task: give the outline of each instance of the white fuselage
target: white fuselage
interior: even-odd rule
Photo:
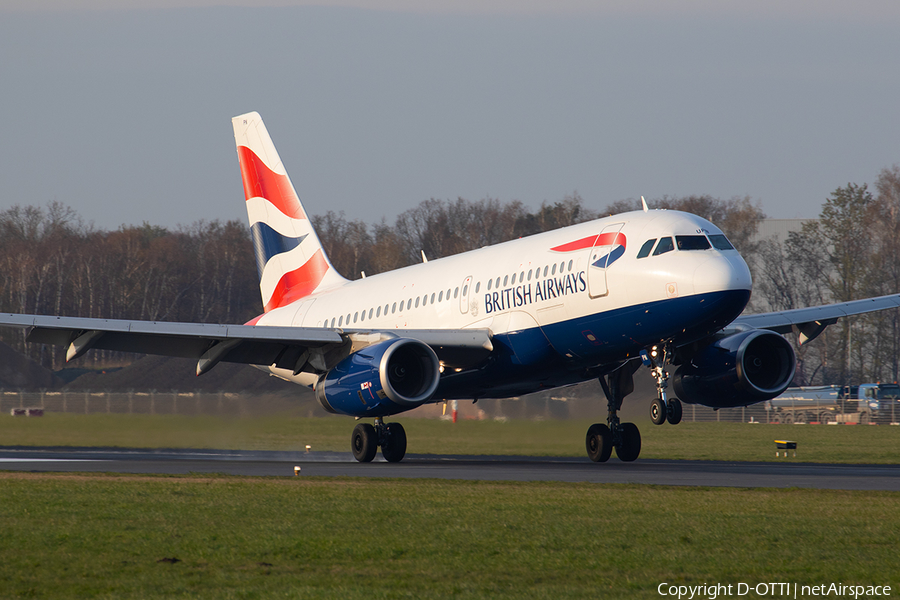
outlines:
[[[683,212],[657,210],[616,215],[344,283],[264,314],[257,325],[324,327],[348,331],[375,330],[488,328],[495,340],[508,340],[513,365],[535,369],[559,359],[581,369],[601,364],[607,355],[633,356],[640,347],[684,335],[698,337],[723,326],[742,311],[752,287],[749,270],[737,251],[729,249],[684,250],[674,242],[680,236],[721,236],[721,231],[705,219]],[[673,240],[673,250],[638,258],[639,251],[648,241],[668,238]],[[294,377],[274,369],[275,374],[310,386],[315,379],[304,373]],[[547,386],[571,382],[577,375],[556,380],[547,375]],[[604,269],[596,267],[598,256],[615,256]],[[520,377],[520,372],[511,368],[491,377]],[[736,293],[726,304],[713,302],[721,293]],[[612,232],[595,245],[590,242],[603,232]],[[546,342],[552,354],[534,346]],[[616,328],[627,324],[630,332],[620,333]]]

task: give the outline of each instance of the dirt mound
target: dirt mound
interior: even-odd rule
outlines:
[[[116,392],[138,391],[142,392],[175,390],[185,392],[220,392],[289,393],[296,394],[304,388],[271,376],[250,366],[222,362],[208,373],[199,377],[195,376],[196,360],[158,356],[145,356],[125,368],[103,372],[95,371],[82,375],[63,388],[70,391],[84,390]]]
[[[62,384],[61,380],[54,376],[53,372],[41,366],[34,361],[19,353],[7,344],[0,342],[0,388],[12,390],[19,390],[34,391],[42,389],[50,389],[58,387]]]

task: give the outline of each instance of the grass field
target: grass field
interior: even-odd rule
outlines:
[[[349,418],[304,418],[285,416],[230,418],[196,416],[105,414],[84,415],[52,413],[40,418],[16,418],[0,415],[0,446],[93,446],[286,450],[303,450],[307,444],[315,450],[348,452],[350,434],[355,422]],[[900,463],[900,427],[878,426],[777,425],[724,423],[683,423],[677,426],[655,426],[646,421],[639,424],[643,441],[642,458],[697,459],[739,461],[772,461],[776,460],[774,440],[786,438],[799,442],[797,461],[851,463]],[[590,421],[461,421],[455,424],[437,420],[400,418],[407,430],[410,454],[459,454],[584,456],[584,435]]]
[[[883,492],[718,489],[586,484],[329,479],[0,474],[0,597],[65,598],[88,597],[121,598],[658,598],[658,584],[726,584],[770,582],[874,584],[900,589],[900,557],[895,550],[900,523],[900,494]]]

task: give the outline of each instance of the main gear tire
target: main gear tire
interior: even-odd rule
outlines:
[[[351,440],[351,448],[354,458],[360,462],[371,462],[374,458],[377,452],[377,435],[373,425],[366,423],[361,423],[356,425],[352,433]]]
[[[592,424],[588,430],[586,436],[586,447],[587,453],[590,459],[595,462],[606,462],[610,458],[612,450],[612,435],[610,430],[606,424]]]
[[[384,438],[381,445],[381,451],[383,456],[386,461],[394,463],[399,462],[404,458],[407,447],[407,438],[403,426],[399,423],[386,423],[384,431]]]
[[[639,430],[633,423],[621,423],[621,441],[616,447],[616,452],[618,457],[621,461],[628,462],[634,461],[638,458],[641,448],[641,438]]]

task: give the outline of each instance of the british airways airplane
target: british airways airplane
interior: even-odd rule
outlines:
[[[749,267],[719,228],[701,217],[676,211],[640,209],[353,281],[346,280],[333,268],[304,210],[259,114],[251,112],[232,119],[265,312],[242,326],[93,319],[55,316],[0,315],[0,325],[31,328],[27,340],[66,347],[69,361],[94,348],[195,358],[200,376],[222,361],[249,364],[311,389],[328,412],[374,420],[355,425],[350,446],[357,461],[372,461],[379,447],[386,461],[402,461],[407,445],[403,426],[384,419],[429,403],[458,399],[505,398],[598,378],[607,399],[608,419],[587,429],[586,452],[594,462],[607,462],[614,448],[620,461],[637,460],[641,449],[640,430],[632,423],[619,422],[618,412],[625,397],[634,390],[633,373],[644,365],[656,381],[657,395],[650,408],[654,424],[680,422],[683,402],[719,408],[748,405],[776,397],[792,382],[796,362],[792,347],[781,334],[794,332],[805,344],[841,317],[900,306],[898,295],[782,312],[741,316],[752,291]]]

